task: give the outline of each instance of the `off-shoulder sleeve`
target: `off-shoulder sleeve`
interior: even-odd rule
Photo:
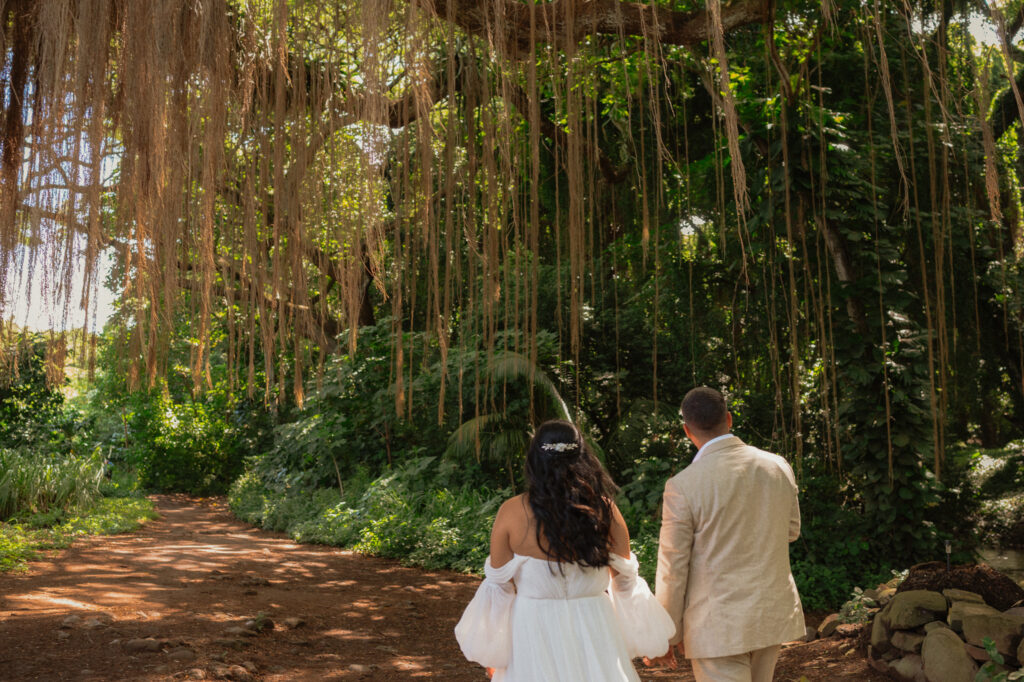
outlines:
[[[511,650],[511,631],[510,622],[512,606],[515,598],[515,588],[511,581],[523,558],[518,556],[496,570],[488,557],[485,563],[485,578],[467,607],[455,629],[456,638],[465,657],[486,667],[503,668],[508,666]]]
[[[612,580],[610,592],[617,619],[631,657],[645,656],[650,657],[662,656],[668,651],[670,639],[675,631],[675,627],[667,612],[655,598],[645,580],[638,575],[638,562],[634,553],[629,560],[611,553],[609,566],[619,573]]]

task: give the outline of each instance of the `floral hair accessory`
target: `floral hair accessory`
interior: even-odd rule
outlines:
[[[577,442],[557,442],[555,443],[548,443],[541,446],[541,450],[549,451],[562,452],[575,450],[579,447]]]

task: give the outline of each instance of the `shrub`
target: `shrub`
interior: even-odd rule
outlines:
[[[140,484],[145,488],[163,491],[181,491],[198,494],[221,493],[242,470],[242,459],[237,447],[238,431],[227,419],[227,407],[220,400],[176,402],[157,393],[137,397],[130,424],[134,443],[128,450],[128,463],[137,470]]]
[[[444,464],[438,465],[435,457],[422,457],[390,470],[372,482],[358,477],[346,483],[344,496],[335,488],[274,487],[251,471],[239,478],[229,492],[229,507],[240,518],[268,529],[285,531],[297,541],[349,547],[360,552],[394,558],[430,569],[446,568],[463,571],[479,571],[489,551],[489,535],[497,509],[510,492],[485,489],[465,484],[452,484],[454,469]]]
[[[97,454],[86,457],[63,455],[35,454],[25,449],[17,450],[0,450],[0,521],[31,514],[47,513],[56,510],[65,512],[81,508],[90,504],[99,496],[99,488],[103,473],[102,461]]]

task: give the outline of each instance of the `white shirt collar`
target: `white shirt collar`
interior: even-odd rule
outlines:
[[[698,451],[694,457],[691,463],[696,463],[701,457],[708,447],[714,443],[725,439],[734,436],[730,433],[726,433],[710,440],[705,443]]]

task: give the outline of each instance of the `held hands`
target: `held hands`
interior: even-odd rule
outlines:
[[[680,658],[685,657],[683,647],[683,643],[680,642],[675,645],[670,646],[666,654],[659,657],[652,658],[644,657],[643,662],[646,667],[667,667],[675,670],[678,666],[678,661],[676,655],[677,651]]]

